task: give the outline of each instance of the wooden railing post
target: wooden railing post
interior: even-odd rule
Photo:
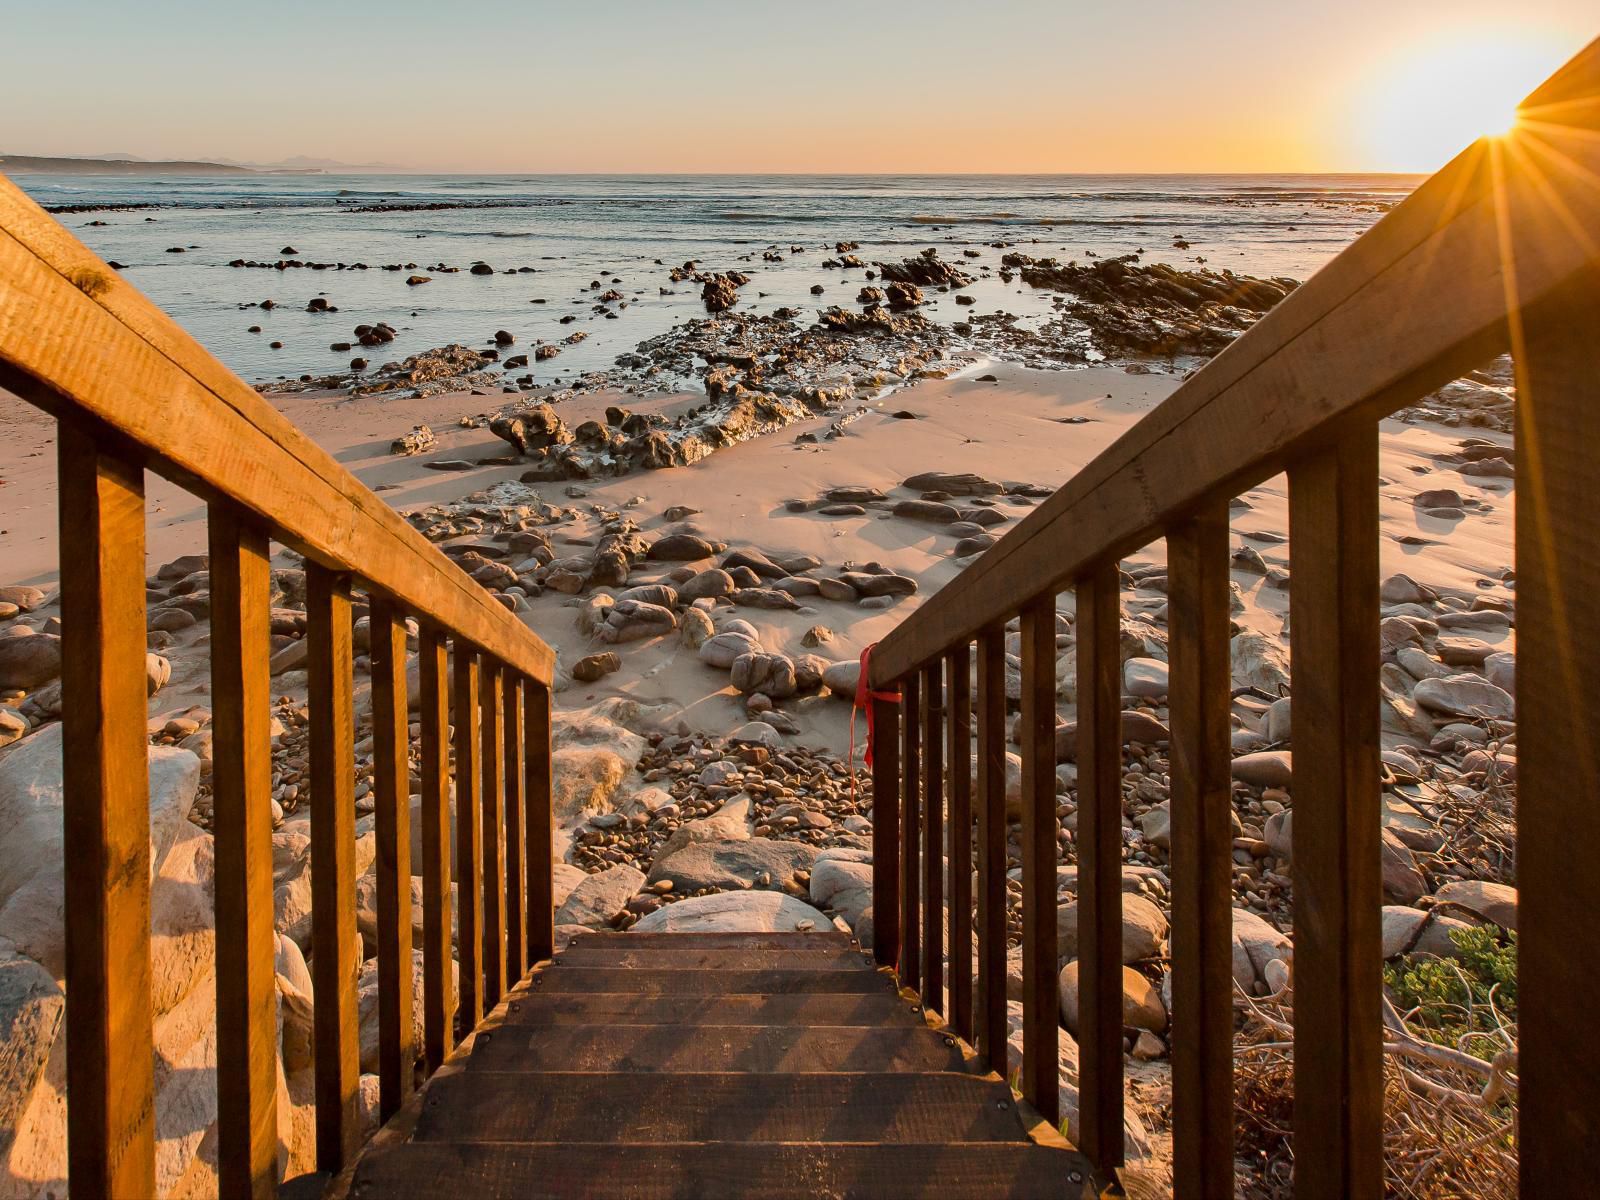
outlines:
[[[358,965],[354,894],[354,745],[352,623],[349,575],[306,562],[307,661],[310,726],[311,824],[314,1017],[317,1160],[320,1171],[339,1171],[359,1134],[357,1103],[359,1065],[355,978]]]
[[[978,812],[978,883],[977,916],[979,961],[976,997],[980,1049],[989,1068],[1004,1076],[1007,1071],[1007,1032],[1006,956],[1007,934],[1007,830],[1005,792],[1006,711],[1004,629],[1000,627],[980,633],[977,643],[977,688],[976,711],[978,754],[976,801]]]
[[[875,959],[881,966],[898,967],[900,947],[900,768],[899,753],[901,709],[897,699],[880,699],[876,688],[871,699],[874,726],[872,836],[873,858],[873,950]]]
[[[525,806],[526,816],[525,832],[527,873],[527,958],[530,966],[549,959],[554,951],[553,917],[554,913],[552,853],[553,849],[551,704],[549,687],[530,679],[526,685],[524,701]]]
[[[937,660],[922,670],[922,734],[924,787],[922,845],[923,889],[922,994],[925,1009],[941,1014],[945,1012],[943,981],[944,876],[945,862],[943,835],[944,796],[941,662]]]
[[[1055,630],[1055,594],[1047,594],[1029,602],[1021,611],[1021,714],[1020,731],[1022,770],[1022,950],[1024,1019],[1022,1093],[1046,1121],[1055,1124],[1060,1120],[1058,1073],[1059,1033],[1057,902],[1057,823],[1055,791]]]
[[[481,769],[482,905],[483,1009],[490,1010],[498,1003],[505,986],[506,953],[505,932],[506,927],[505,858],[504,785],[502,683],[503,669],[498,662],[484,657],[481,668]]]
[[[1119,565],[1114,560],[1094,566],[1077,588],[1076,646],[1077,664],[1077,823],[1078,1037],[1080,1052],[1080,1147],[1098,1167],[1107,1172],[1123,1164],[1123,1105],[1121,916],[1122,780],[1120,609]]]
[[[1231,923],[1232,887],[1229,525],[1227,505],[1213,504],[1168,533],[1170,637],[1172,936],[1173,1004],[1170,1041],[1173,1069],[1174,1185],[1176,1200],[1203,1200],[1232,1194],[1234,1182],[1233,1123]]]
[[[912,672],[901,681],[902,708],[901,737],[901,823],[900,987],[916,990],[920,987],[920,899],[921,895],[920,854],[921,803],[920,688],[917,674]]]
[[[64,830],[67,1013],[68,1169],[73,1194],[84,1196],[153,1195],[155,1175],[150,929],[150,883],[145,666],[145,505],[142,467],[109,451],[96,435],[63,420],[59,425],[58,467],[60,540],[61,556]]]
[[[476,649],[458,636],[453,644],[456,838],[457,948],[459,967],[457,1018],[463,1035],[477,1027],[485,1012],[482,959],[480,938],[483,925],[483,899],[481,889],[481,846],[479,757],[480,669]]]
[[[503,742],[504,820],[506,983],[508,987],[521,979],[526,969],[526,947],[525,938],[526,908],[524,854],[525,828],[525,775],[523,759],[522,677],[508,666],[502,674]]]
[[[971,644],[964,642],[948,651],[945,661],[948,759],[950,896],[949,911],[949,1019],[959,1036],[970,1042],[973,1036],[972,1011],[973,938],[972,851]]]
[[[451,847],[449,753],[449,699],[446,680],[447,653],[445,636],[435,625],[422,624],[419,649],[421,758],[421,827],[424,910],[424,1059],[428,1073],[437,1070],[454,1046],[455,987],[452,969]]]
[[[1294,820],[1293,825],[1295,981],[1294,1126],[1296,1197],[1360,1200],[1382,1194],[1381,894],[1377,676],[1379,656],[1377,425],[1370,424],[1327,449],[1292,465],[1289,471],[1292,599],[1291,656]]]
[[[379,979],[379,1046],[380,1116],[384,1121],[398,1111],[411,1090],[416,1040],[412,1024],[413,979],[409,781],[409,730],[406,673],[406,628],[404,618],[385,598],[373,593],[369,617],[374,757],[374,783],[377,901],[377,955]]]
[[[270,551],[268,536],[226,502],[211,504],[208,517],[213,754],[212,790],[215,867],[214,898],[216,934],[219,1188],[224,1195],[265,1198],[276,1194],[278,1152],[276,1018],[271,792],[269,641]]]
[[[1600,444],[1600,364],[1595,337],[1600,325],[1600,273],[1588,272],[1560,306],[1529,312],[1517,332],[1516,555],[1519,968],[1520,1177],[1523,1197],[1572,1194],[1572,1176],[1600,1142],[1600,1046],[1593,1034],[1571,1035],[1593,1026],[1593,1000],[1588,984],[1600,950],[1600,881],[1593,870],[1572,869],[1574,847],[1592,846],[1600,832],[1600,727],[1594,698],[1600,673],[1600,532],[1595,520],[1595,447]]]

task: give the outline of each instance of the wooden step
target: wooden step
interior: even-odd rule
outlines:
[[[701,1024],[831,1026],[889,1026],[922,1027],[925,1023],[919,1008],[892,994],[800,994],[701,996],[617,994],[542,994],[534,989],[511,998],[505,1006],[504,1026]]]
[[[875,1073],[760,1076],[745,1073],[642,1075],[634,1073],[582,1074],[556,1071],[531,1080],[525,1074],[471,1070],[439,1079],[412,1135],[416,1141],[519,1142],[613,1141],[632,1144],[688,1142],[842,1142],[907,1143],[1027,1141],[1010,1089],[997,1078],[955,1073]]]
[[[870,957],[848,947],[820,948],[681,948],[665,946],[637,947],[620,942],[601,945],[583,945],[565,950],[550,964],[552,969],[571,967],[640,968],[694,970],[799,970],[803,969],[876,970],[877,966]]]
[[[571,966],[543,969],[531,979],[532,990],[541,994],[607,992],[618,993],[696,995],[826,993],[863,994],[892,991],[892,979],[888,974],[867,970],[684,970],[653,968],[611,968]]]
[[[469,1060],[469,1071],[560,1072],[738,1072],[742,1073],[958,1071],[966,1069],[962,1049],[955,1039],[926,1028],[903,1028],[664,1025],[575,1025],[541,1029],[504,1025],[479,1033]]]
[[[563,1200],[578,1196],[602,1200],[715,1200],[728,1197],[792,1197],[796,1200],[901,1200],[919,1196],[944,1200],[1044,1200],[1055,1197],[1094,1200],[1087,1162],[1077,1152],[1022,1143],[935,1145],[800,1145],[776,1143],[628,1145],[589,1142],[537,1145],[399,1142],[371,1149],[356,1169],[352,1194],[364,1200],[435,1200],[439,1197],[470,1197],[474,1200]]]
[[[590,930],[574,936],[568,945],[572,947],[619,944],[640,947],[664,947],[676,949],[709,949],[739,947],[754,949],[813,949],[853,946],[851,937],[833,929],[808,932],[764,933],[715,932],[693,933]]]

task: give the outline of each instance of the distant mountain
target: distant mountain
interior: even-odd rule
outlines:
[[[245,175],[262,173],[242,166],[199,161],[171,161],[92,157],[56,157],[13,155],[0,155],[0,171],[10,174],[123,175]]]
[[[262,171],[308,173],[411,173],[415,168],[383,162],[351,163],[328,158],[299,155],[293,155],[277,161],[267,162],[240,160],[216,155],[215,161]]]

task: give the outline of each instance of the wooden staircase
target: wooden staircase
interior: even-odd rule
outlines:
[[[513,989],[453,1062],[441,1069],[355,1163],[349,1194],[356,1197],[619,1197],[638,1198],[749,1196],[843,1197],[1078,1197],[1094,1195],[1090,1165],[951,1034],[841,933],[788,934],[592,934],[581,937]]]

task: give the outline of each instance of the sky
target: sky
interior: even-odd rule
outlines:
[[[1600,31],[1596,0],[1002,0],[465,0],[0,0],[0,153],[274,161],[300,155],[439,172],[1170,172],[1433,171]]]

